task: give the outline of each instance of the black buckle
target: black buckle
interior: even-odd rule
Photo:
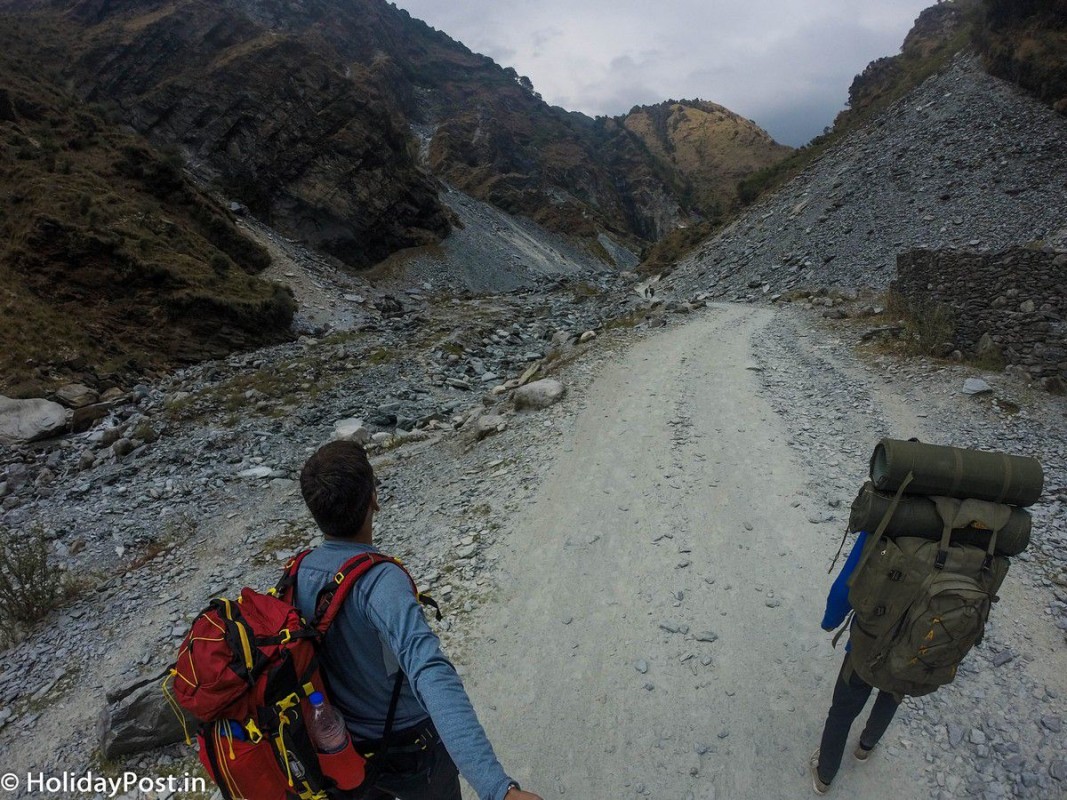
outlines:
[[[935,569],[940,570],[944,569],[947,558],[948,553],[944,550],[939,550],[935,559],[934,565]]]
[[[902,571],[898,570],[892,570],[888,576],[891,581],[897,582],[901,581],[904,575]]]

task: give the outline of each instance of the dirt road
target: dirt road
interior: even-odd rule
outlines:
[[[601,373],[540,492],[501,556],[509,575],[504,597],[486,607],[468,681],[508,767],[546,797],[793,798],[811,794],[805,762],[817,743],[840,657],[819,627],[838,527],[812,525],[806,511],[810,465],[799,463],[781,417],[760,397],[752,344],[773,316],[771,309],[732,306],[713,309],[702,319],[639,343]],[[834,788],[844,795],[901,800],[930,796],[918,773],[922,757],[914,750],[845,766]]]

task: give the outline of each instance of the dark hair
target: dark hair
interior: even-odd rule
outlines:
[[[373,469],[362,446],[352,441],[335,441],[321,447],[304,465],[300,478],[302,496],[320,529],[329,536],[352,538],[358,533],[366,517],[375,488]]]

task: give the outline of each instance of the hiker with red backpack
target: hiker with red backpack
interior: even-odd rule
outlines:
[[[983,638],[986,621],[1010,565],[1009,557],[1024,551],[1030,541],[1031,519],[1025,508],[1041,497],[1044,475],[1040,464],[1033,458],[883,438],[876,447],[870,462],[870,480],[862,487],[851,509],[848,530],[860,534],[829,594],[822,626],[828,631],[844,622],[833,643],[848,629],[849,640],[820,743],[809,762],[814,793],[825,795],[838,771],[851,725],[876,687],[879,693],[853,755],[865,762],[885,732],[904,696],[924,696],[953,681],[964,657]]]
[[[373,789],[357,796],[371,800],[396,797],[400,800],[461,800],[456,766],[483,800],[541,800],[534,794],[520,790],[499,763],[455,669],[441,651],[439,640],[429,627],[405,570],[388,562],[375,568],[356,585],[323,643],[321,659],[331,698],[343,715],[358,751],[370,755]],[[317,593],[331,582],[338,568],[351,557],[373,552],[373,516],[379,509],[373,470],[361,445],[344,441],[326,444],[306,462],[299,481],[304,499],[326,539],[302,561],[296,586],[296,605],[307,617],[314,615]]]
[[[459,677],[424,618],[421,605],[437,605],[418,590],[403,565],[373,547],[373,517],[379,509],[374,473],[363,447],[350,441],[325,444],[306,463],[301,474],[302,496],[325,537],[323,544],[290,560],[277,586],[263,594],[246,587],[235,600],[215,598],[195,619],[163,686],[170,701],[198,720],[199,758],[225,800],[461,800],[460,772],[483,800],[541,800],[503,772]]]

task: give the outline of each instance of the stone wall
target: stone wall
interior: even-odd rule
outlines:
[[[979,349],[996,348],[1007,365],[1022,369],[1050,388],[1061,388],[1067,380],[1067,253],[1017,248],[997,253],[912,250],[897,257],[897,278],[890,286],[910,301],[934,301],[952,309],[955,325],[954,344],[967,357],[978,355]]]

